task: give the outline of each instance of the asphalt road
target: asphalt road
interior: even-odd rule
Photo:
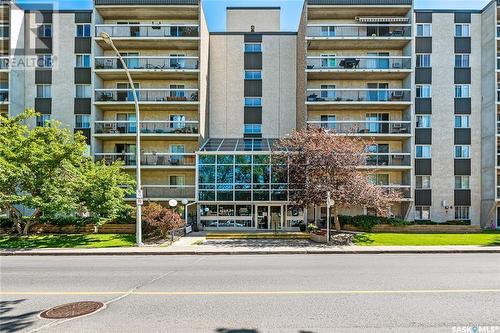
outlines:
[[[290,255],[250,256],[103,256],[71,257],[0,257],[1,332],[194,332],[214,333],[315,332],[456,332],[460,329],[475,325],[500,333],[500,254],[430,254],[426,255]],[[41,311],[60,304],[83,300],[105,301],[106,309],[85,317],[69,320],[53,320],[41,319],[37,316]]]

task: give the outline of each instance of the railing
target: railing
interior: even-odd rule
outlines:
[[[368,120],[364,121],[307,121],[308,126],[318,128],[322,128],[335,133],[368,134],[411,134],[411,121],[375,121]]]
[[[3,69],[9,69],[9,61],[10,63],[9,57],[2,56],[1,58],[0,56],[0,70]]]
[[[500,70],[500,57],[497,57],[497,70]]]
[[[198,101],[198,89],[136,89],[138,100],[141,102],[188,102]],[[95,89],[95,100],[98,102],[134,102],[133,94],[131,89]]]
[[[411,69],[411,57],[386,57],[380,56],[376,57],[364,56],[330,56],[326,57],[322,56],[312,56],[307,58],[307,70],[326,69],[388,69],[398,70],[403,69]]]
[[[198,57],[176,57],[172,56],[160,57],[123,57],[128,68],[132,70],[144,69],[149,70],[171,70],[194,69],[198,69]],[[95,69],[124,69],[119,59],[115,57],[95,57]]]
[[[140,132],[143,134],[198,134],[198,121],[140,121]],[[135,121],[95,121],[95,134],[115,134],[119,135],[124,134],[135,134],[137,131]]]
[[[497,101],[500,102],[500,90],[497,90]]]
[[[159,199],[182,198],[195,198],[195,185],[143,185],[142,189],[143,193],[145,199]],[[133,196],[135,197],[135,193]]]
[[[366,162],[366,166],[411,166],[411,154],[409,153],[367,153]]]
[[[179,38],[192,37],[199,37],[198,25],[190,24],[115,24],[100,24],[95,27],[96,37],[100,37],[101,33],[104,32],[108,34],[112,37],[129,37],[136,38],[145,37],[154,38],[175,37]]]
[[[0,102],[8,102],[9,98],[9,90],[7,89],[0,89]]]
[[[411,37],[411,24],[336,24],[326,25],[322,24],[320,25],[308,25],[307,30],[307,37],[335,38],[342,37],[373,38]]]
[[[497,134],[500,134],[500,121],[497,121]]]
[[[407,199],[411,198],[411,186],[409,185],[402,185],[393,184],[389,185],[379,185],[379,187],[388,192],[395,192],[395,191],[399,192],[401,196],[403,199]]]
[[[497,25],[497,37],[500,37],[500,25]]]
[[[307,102],[369,102],[411,102],[411,89],[307,89]]]
[[[191,153],[143,153],[141,156],[141,166],[195,166],[195,154]],[[136,166],[136,158],[135,153],[95,153],[95,161],[104,161],[109,164],[119,161],[123,161],[126,166]]]
[[[9,25],[4,24],[0,24],[0,38],[9,38],[10,35],[9,30],[10,32]]]

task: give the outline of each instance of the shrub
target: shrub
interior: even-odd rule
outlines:
[[[152,203],[144,207],[143,214],[143,219],[146,225],[146,232],[152,233],[159,232],[162,237],[165,238],[168,236],[169,231],[181,228],[186,224],[182,219],[179,214],[159,204],[155,203]]]
[[[318,231],[319,228],[314,224],[313,223],[309,223],[307,226],[307,230],[309,233],[313,233],[317,231]]]

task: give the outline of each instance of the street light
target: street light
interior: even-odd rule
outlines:
[[[132,91],[134,100],[136,117],[136,245],[140,246],[144,245],[142,241],[142,215],[143,193],[141,187],[141,162],[140,129],[140,119],[139,104],[136,91],[135,86],[126,63],[115,46],[109,34],[101,31],[100,36],[106,44],[110,45],[124,68]]]

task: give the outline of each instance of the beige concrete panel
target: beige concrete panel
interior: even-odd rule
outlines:
[[[226,14],[226,31],[233,32],[251,32],[251,26],[254,26],[256,32],[267,32],[280,31],[280,9],[265,9],[267,10],[260,9],[246,10],[236,9],[238,10],[231,9],[227,9]]]

